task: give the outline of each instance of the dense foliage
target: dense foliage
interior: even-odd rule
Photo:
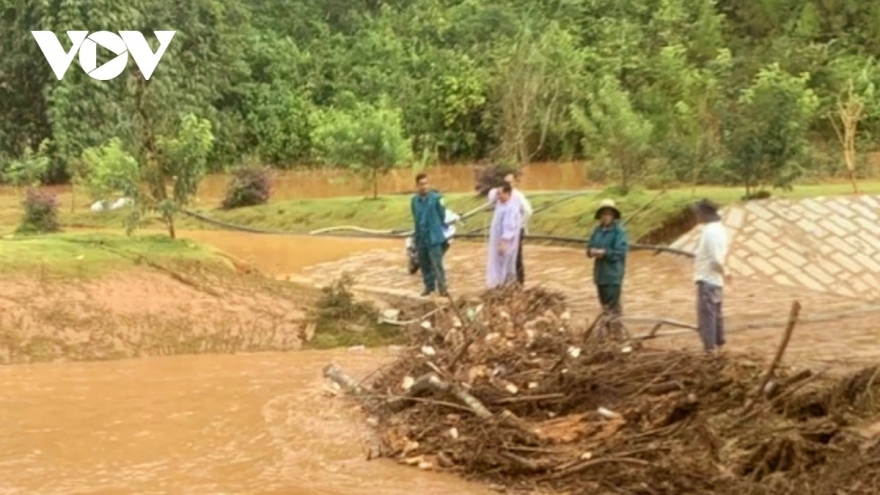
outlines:
[[[608,0],[390,0],[386,2],[197,0],[177,3],[152,0],[69,2],[59,0],[0,0],[0,154],[5,167],[49,138],[51,163],[44,180],[68,180],[84,150],[118,138],[141,165],[160,152],[158,139],[187,113],[209,121],[216,140],[206,164],[210,170],[226,169],[249,155],[280,169],[329,161],[380,174],[399,160],[368,161],[358,142],[388,135],[391,140],[372,146],[400,157],[396,125],[415,158],[438,161],[591,159],[598,177],[629,184],[648,181],[728,181],[754,188],[785,184],[798,174],[863,174],[862,152],[873,149],[877,128],[875,83],[880,79],[877,63],[867,55],[880,52],[880,2],[851,0],[642,0],[633,3]],[[155,49],[154,29],[178,31],[150,81],[143,81],[132,65],[115,81],[92,81],[74,61],[62,82],[55,78],[29,31],[53,30],[67,47],[67,29],[142,30]],[[356,123],[366,117],[383,125],[382,131]]]
[[[232,179],[228,185],[222,205],[223,209],[231,209],[258,205],[267,203],[270,198],[271,190],[271,180],[269,170],[264,167],[251,165],[236,168],[232,173]]]
[[[75,160],[77,173],[74,182],[86,186],[94,199],[105,200],[114,194],[118,194],[134,202],[136,207],[132,209],[125,222],[128,233],[136,229],[145,214],[157,213],[165,224],[172,239],[176,237],[174,219],[177,212],[195,199],[199,184],[207,170],[207,159],[213,148],[214,138],[209,121],[187,113],[176,125],[167,127],[170,135],[155,135],[151,148],[145,151],[142,163],[129,153],[120,139],[112,138],[103,145],[87,148],[79,159]]]
[[[48,192],[44,192],[33,188],[29,188],[22,203],[24,214],[16,232],[30,234],[39,234],[56,232],[60,230],[60,224],[58,220],[58,205],[56,197],[52,194]]]

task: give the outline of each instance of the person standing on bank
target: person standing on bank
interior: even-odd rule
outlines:
[[[499,190],[497,194],[497,200],[490,229],[487,271],[487,287],[491,289],[514,283],[517,275],[516,264],[520,233],[522,229],[522,216],[520,206],[513,197],[513,187],[507,182]]]
[[[424,286],[423,297],[430,296],[436,289],[442,297],[447,295],[443,257],[444,253],[443,246],[446,241],[444,230],[446,213],[442,196],[436,191],[429,189],[428,175],[421,173],[416,176],[417,192],[411,200],[411,208],[414,224],[413,240],[417,250],[419,263],[422,271]]]
[[[622,315],[622,308],[621,299],[628,248],[628,240],[626,232],[620,222],[621,215],[613,200],[607,199],[601,202],[595,216],[599,223],[589,239],[587,247],[587,257],[594,259],[593,279],[596,286],[600,303],[604,312],[617,316]]]
[[[524,285],[524,268],[522,254],[523,239],[527,232],[527,224],[529,219],[533,212],[531,204],[522,192],[514,186],[517,178],[517,174],[510,172],[505,175],[504,182],[512,186],[512,200],[516,201],[519,205],[521,217],[522,225],[518,241],[516,263],[516,277],[517,281],[520,285]],[[489,202],[494,205],[498,202],[498,195],[501,187],[490,190],[488,198]]]
[[[725,343],[722,301],[724,282],[730,278],[725,263],[729,245],[728,237],[718,212],[718,207],[707,198],[693,205],[693,210],[698,221],[703,227],[694,262],[694,278],[697,288],[697,310],[698,330],[706,352],[719,353]]]

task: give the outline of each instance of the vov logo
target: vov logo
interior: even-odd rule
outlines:
[[[78,52],[80,66],[93,79],[104,81],[111,80],[119,76],[127,68],[128,54],[132,56],[144,79],[149,80],[163,56],[176,31],[155,31],[155,35],[159,42],[159,49],[154,53],[142,33],[135,31],[122,31],[118,34],[106,31],[100,31],[89,34],[89,31],[66,31],[72,45],[70,52],[65,51],[56,35],[50,31],[31,31],[33,36],[58,80],[62,80],[74,58]],[[100,67],[97,66],[97,49],[98,45],[118,55]]]

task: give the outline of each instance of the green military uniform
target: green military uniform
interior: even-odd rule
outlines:
[[[600,258],[595,258],[593,276],[603,309],[613,314],[619,315],[622,311],[621,302],[621,290],[625,273],[626,257],[628,249],[627,233],[617,220],[607,227],[598,226],[592,234],[588,243],[588,249],[605,249],[605,255]]]
[[[414,223],[414,240],[423,277],[426,293],[432,293],[435,289],[442,293],[446,293],[445,271],[443,265],[443,246],[446,240],[443,228],[446,214],[441,195],[435,191],[430,191],[424,196],[417,194],[412,198],[411,207]]]

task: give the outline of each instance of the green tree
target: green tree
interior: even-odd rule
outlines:
[[[657,150],[664,154],[679,179],[687,178],[695,188],[707,166],[720,160],[723,148],[721,144],[722,110],[726,100],[724,90],[725,77],[731,68],[731,53],[725,49],[720,50],[715,59],[701,66],[687,60],[685,48],[680,45],[672,45],[662,49],[656,61],[657,70],[663,83],[654,89],[662,94],[662,102],[656,109],[666,108],[665,112],[656,111],[652,122],[663,122],[654,138]]]
[[[125,148],[120,138],[113,138],[105,144],[88,148],[84,150],[73,175],[75,187],[83,187],[93,201],[100,201],[107,200],[115,194],[121,194],[125,197],[135,200],[140,199],[141,181],[140,169],[136,160]],[[139,216],[138,210],[134,208],[130,217],[126,221],[126,227],[130,233],[136,227]]]
[[[188,114],[182,119],[177,134],[169,137],[160,136],[157,141],[159,153],[158,165],[161,173],[151,174],[150,178],[154,181],[152,189],[164,188],[166,184],[171,183],[171,196],[153,197],[154,206],[160,213],[169,230],[170,237],[175,238],[174,216],[179,209],[188,206],[197,194],[199,185],[207,171],[207,160],[211,153],[214,142],[211,123],[192,114]]]
[[[39,186],[42,179],[49,170],[51,165],[51,161],[48,155],[48,150],[50,144],[48,140],[43,140],[35,150],[30,146],[24,147],[22,155],[18,158],[9,161],[2,170],[2,177],[4,182],[11,185],[21,194],[22,188],[31,188]]]
[[[797,160],[802,157],[807,147],[806,133],[819,106],[819,100],[813,91],[808,88],[809,74],[794,76],[781,69],[778,64],[772,64],[758,73],[752,85],[740,93],[737,111],[729,117],[724,134],[724,138],[730,159],[728,170],[733,180],[745,186],[747,199],[767,185],[779,188],[790,188],[792,183],[802,172]]]
[[[527,164],[539,153],[543,151],[551,130],[557,129],[564,134],[563,125],[569,121],[568,110],[585,81],[583,54],[577,45],[575,37],[554,22],[544,25],[526,22],[509,45],[505,44],[497,59],[493,83],[493,90],[496,101],[499,144],[499,159],[510,161],[520,166]]]
[[[599,79],[596,91],[585,109],[576,106],[572,107],[572,112],[584,134],[583,145],[587,153],[596,158],[598,163],[613,175],[625,192],[644,170],[649,155],[653,126],[645,116],[633,107],[629,93],[621,88],[619,81],[611,76],[604,76]]]
[[[378,198],[378,182],[380,177],[386,174],[393,168],[405,165],[411,157],[411,140],[403,135],[401,112],[384,101],[375,106],[363,103],[356,103],[348,109],[336,109],[319,112],[312,139],[320,160],[330,166],[343,166],[362,177],[372,186],[373,198]]]
[[[126,220],[126,228],[129,234],[136,229],[144,215],[153,212],[158,213],[168,229],[170,238],[176,238],[174,218],[178,210],[189,205],[197,193],[199,184],[207,170],[206,161],[211,152],[214,140],[209,121],[187,113],[181,120],[176,133],[172,136],[157,136],[157,154],[152,164],[141,164],[123,148],[121,140],[115,137],[103,145],[85,150],[82,157],[82,177],[94,198],[105,198],[116,191],[133,200],[136,206]],[[171,188],[170,195],[168,189],[169,184]]]

